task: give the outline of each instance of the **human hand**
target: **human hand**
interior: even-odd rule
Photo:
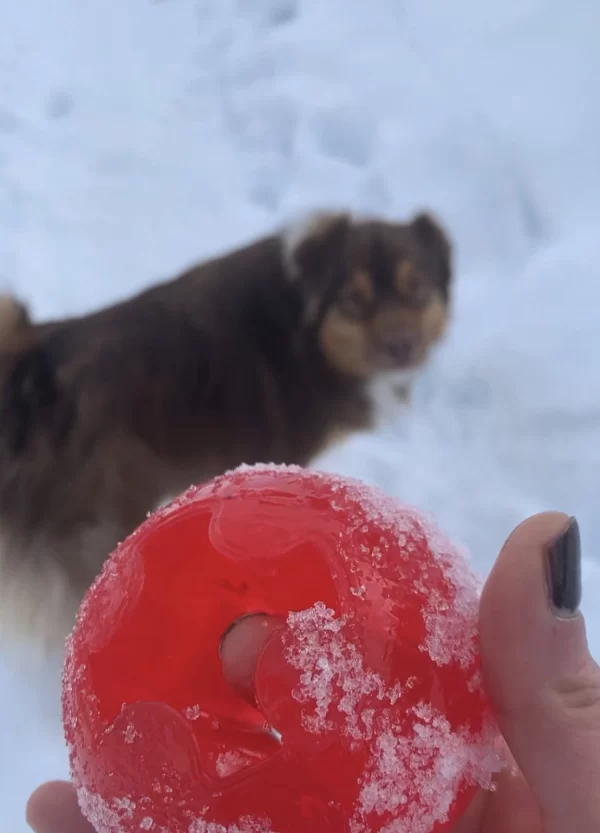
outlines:
[[[583,619],[578,612],[580,597],[580,556],[578,527],[561,513],[543,513],[524,522],[509,537],[485,585],[480,605],[480,631],[483,671],[487,689],[497,711],[500,729],[522,774],[505,771],[499,775],[496,792],[481,792],[453,833],[598,833],[600,829],[600,798],[596,790],[600,779],[600,670],[588,652]],[[36,833],[93,833],[92,826],[82,818],[71,784],[53,781],[37,789],[28,802],[27,820]],[[232,683],[241,690],[252,686],[253,664],[269,631],[262,616],[243,620],[225,636],[222,647],[223,665]]]
[[[588,652],[583,618],[578,612],[581,594],[579,536],[577,523],[558,513],[543,513],[521,524],[509,537],[486,583],[480,604],[480,633],[484,680],[497,712],[500,728],[510,750],[523,775],[505,772],[499,777],[496,793],[479,794],[455,833],[597,833],[600,829],[600,800],[596,786],[600,778],[600,670]]]

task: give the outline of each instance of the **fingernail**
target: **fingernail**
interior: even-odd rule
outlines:
[[[582,596],[581,577],[581,561],[580,532],[577,520],[572,516],[567,526],[561,535],[548,547],[547,556],[547,571],[549,600],[554,613],[559,619],[567,619],[574,618],[578,614]]]

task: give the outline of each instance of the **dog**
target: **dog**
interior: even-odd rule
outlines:
[[[243,463],[268,462],[304,465],[347,433],[372,428],[374,416],[373,382],[384,377],[397,382],[400,394],[409,394],[411,378],[444,335],[449,319],[453,252],[447,233],[433,216],[421,212],[404,224],[355,218],[347,213],[325,211],[194,267],[123,302],[86,316],[34,324],[25,306],[11,297],[0,298],[0,638],[28,637],[51,651],[63,645],[83,596],[111,551],[167,497]]]

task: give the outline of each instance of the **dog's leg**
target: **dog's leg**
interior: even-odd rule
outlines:
[[[0,530],[0,642],[8,646],[24,641],[28,643],[28,650],[37,649],[43,654],[62,652],[65,640],[73,627],[78,609],[85,593],[100,571],[105,560],[119,541],[124,539],[131,530],[113,523],[102,522],[78,530],[65,538],[50,538],[41,533],[34,539],[27,540]]]

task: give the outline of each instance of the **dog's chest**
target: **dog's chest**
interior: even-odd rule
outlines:
[[[376,423],[383,418],[388,418],[400,409],[404,408],[409,404],[410,396],[410,391],[416,375],[416,370],[396,370],[380,374],[370,381],[367,387],[367,392]]]

